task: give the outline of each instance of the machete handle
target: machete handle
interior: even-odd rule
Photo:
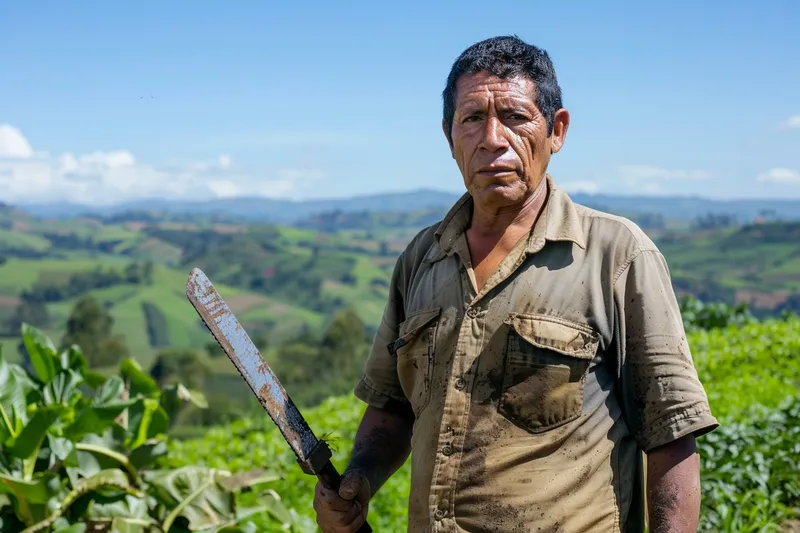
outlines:
[[[341,482],[341,476],[333,464],[329,460],[317,474],[318,479],[328,488],[338,492]],[[370,525],[365,521],[357,531],[357,533],[372,533],[373,531]]]

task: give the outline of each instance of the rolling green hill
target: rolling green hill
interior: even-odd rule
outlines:
[[[431,210],[421,210],[404,222],[397,213],[363,213],[358,217],[333,214],[306,220],[300,227],[223,223],[206,219],[176,221],[152,216],[110,221],[95,218],[39,219],[4,206],[0,213],[0,324],[11,321],[24,298],[42,298],[48,317],[47,324],[36,324],[57,340],[63,335],[70,312],[82,294],[90,293],[109,310],[115,321],[114,331],[124,336],[125,344],[146,368],[163,346],[202,350],[211,339],[184,296],[187,273],[196,265],[206,272],[251,333],[263,333],[269,338],[271,348],[310,331],[321,332],[334,312],[351,304],[370,329],[379,322],[394,260],[421,224],[432,223]],[[677,292],[716,301],[747,301],[758,315],[775,314],[786,308],[800,309],[800,222],[775,222],[704,230],[657,227],[649,231],[667,257]],[[148,328],[147,305],[166,321],[166,337],[155,343]],[[147,263],[152,265],[152,278],[147,282],[125,280],[126,268]],[[19,333],[6,328],[2,340],[6,354],[14,354]],[[94,287],[93,279],[105,276],[98,268],[113,278]],[[231,368],[215,361],[214,368]]]

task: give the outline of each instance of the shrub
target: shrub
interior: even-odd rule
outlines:
[[[193,531],[254,531],[253,519],[284,524],[292,519],[272,490],[259,495],[260,506],[248,509],[237,505],[236,494],[278,479],[274,473],[264,469],[250,470],[234,475],[229,470],[176,463],[172,469],[154,469],[156,461],[168,451],[167,432],[170,426],[170,414],[187,401],[204,407],[205,398],[178,383],[162,389],[131,359],[121,362],[119,374],[107,378],[90,370],[80,348],[73,345],[58,353],[50,339],[34,328],[23,323],[22,334],[32,370],[0,360],[0,532],[48,532],[75,533],[109,531],[135,533],[154,530],[173,533]]]

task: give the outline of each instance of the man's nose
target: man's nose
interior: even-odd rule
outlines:
[[[509,144],[506,135],[505,127],[497,117],[490,117],[486,120],[481,143],[482,147],[487,150],[493,152],[502,149],[508,148]]]

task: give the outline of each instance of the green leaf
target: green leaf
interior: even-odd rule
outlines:
[[[140,395],[150,398],[154,398],[159,396],[160,390],[157,383],[153,378],[143,371],[137,361],[133,359],[126,359],[122,361],[120,368],[120,374],[129,384],[129,391],[132,398],[136,397]]]
[[[161,434],[165,434],[168,429],[168,421],[164,412],[157,400],[150,398],[146,398],[138,401],[129,411],[129,415],[128,426],[132,436],[128,444],[131,449],[135,449],[141,445],[150,438],[155,437]]]
[[[132,399],[127,400],[121,400],[115,403],[99,406],[90,405],[82,407],[78,412],[74,422],[66,428],[65,435],[74,441],[78,441],[88,434],[101,434],[108,428],[116,424],[116,418],[126,409],[136,404],[141,400]]]
[[[83,377],[78,373],[68,368],[54,377],[44,388],[42,394],[45,405],[61,404],[68,405],[81,396],[80,390],[78,388],[83,381]]]
[[[9,364],[0,358],[0,444],[9,437],[16,437],[29,419],[27,412],[27,397],[29,392],[35,389],[35,384],[19,365]]]
[[[21,327],[24,344],[34,370],[42,383],[48,383],[56,374],[58,370],[57,361],[58,363],[57,351],[51,340],[40,330],[24,322]]]
[[[51,465],[53,465],[57,460],[62,462],[64,466],[71,467],[78,466],[78,460],[75,445],[71,440],[61,437],[56,437],[52,435],[48,435],[48,445],[52,455],[51,460]]]
[[[25,471],[25,479],[31,479],[33,474],[33,464],[35,461],[48,430],[59,418],[66,408],[60,405],[42,406],[36,411],[31,419],[22,430],[8,451],[11,456],[23,459],[27,463]]]
[[[29,504],[46,504],[51,497],[58,493],[49,482],[58,476],[54,473],[46,473],[33,480],[25,480],[4,474],[0,474],[0,492],[4,492],[22,502]]]
[[[86,523],[79,522],[79,523],[72,524],[62,528],[54,528],[52,533],[85,533],[87,527]]]
[[[59,356],[59,362],[62,370],[71,370],[82,375],[88,370],[88,363],[86,358],[79,346],[73,344],[63,350]]]
[[[280,480],[281,476],[275,473],[262,468],[241,472],[230,476],[225,479],[221,483],[226,489],[232,492],[238,492],[246,488],[250,488],[262,484]]]
[[[166,440],[158,439],[149,439],[131,451],[129,457],[130,462],[137,470],[149,467],[159,458],[165,456],[169,450]]]
[[[179,516],[187,519],[189,529],[196,530],[227,525],[229,521],[235,517],[235,508],[234,495],[222,487],[219,482],[228,477],[229,473],[215,469],[191,466],[187,466],[176,470],[156,473],[150,479],[151,484],[157,491],[157,497],[171,509],[162,526],[166,532]]]
[[[125,386],[123,380],[117,376],[112,376],[105,381],[95,397],[93,403],[97,406],[112,404],[114,404],[120,401],[125,390]]]
[[[205,396],[202,392],[188,389],[183,384],[173,384],[164,388],[161,394],[161,404],[170,419],[174,417],[184,403],[189,403],[199,408],[203,409],[208,408],[208,402]]]

